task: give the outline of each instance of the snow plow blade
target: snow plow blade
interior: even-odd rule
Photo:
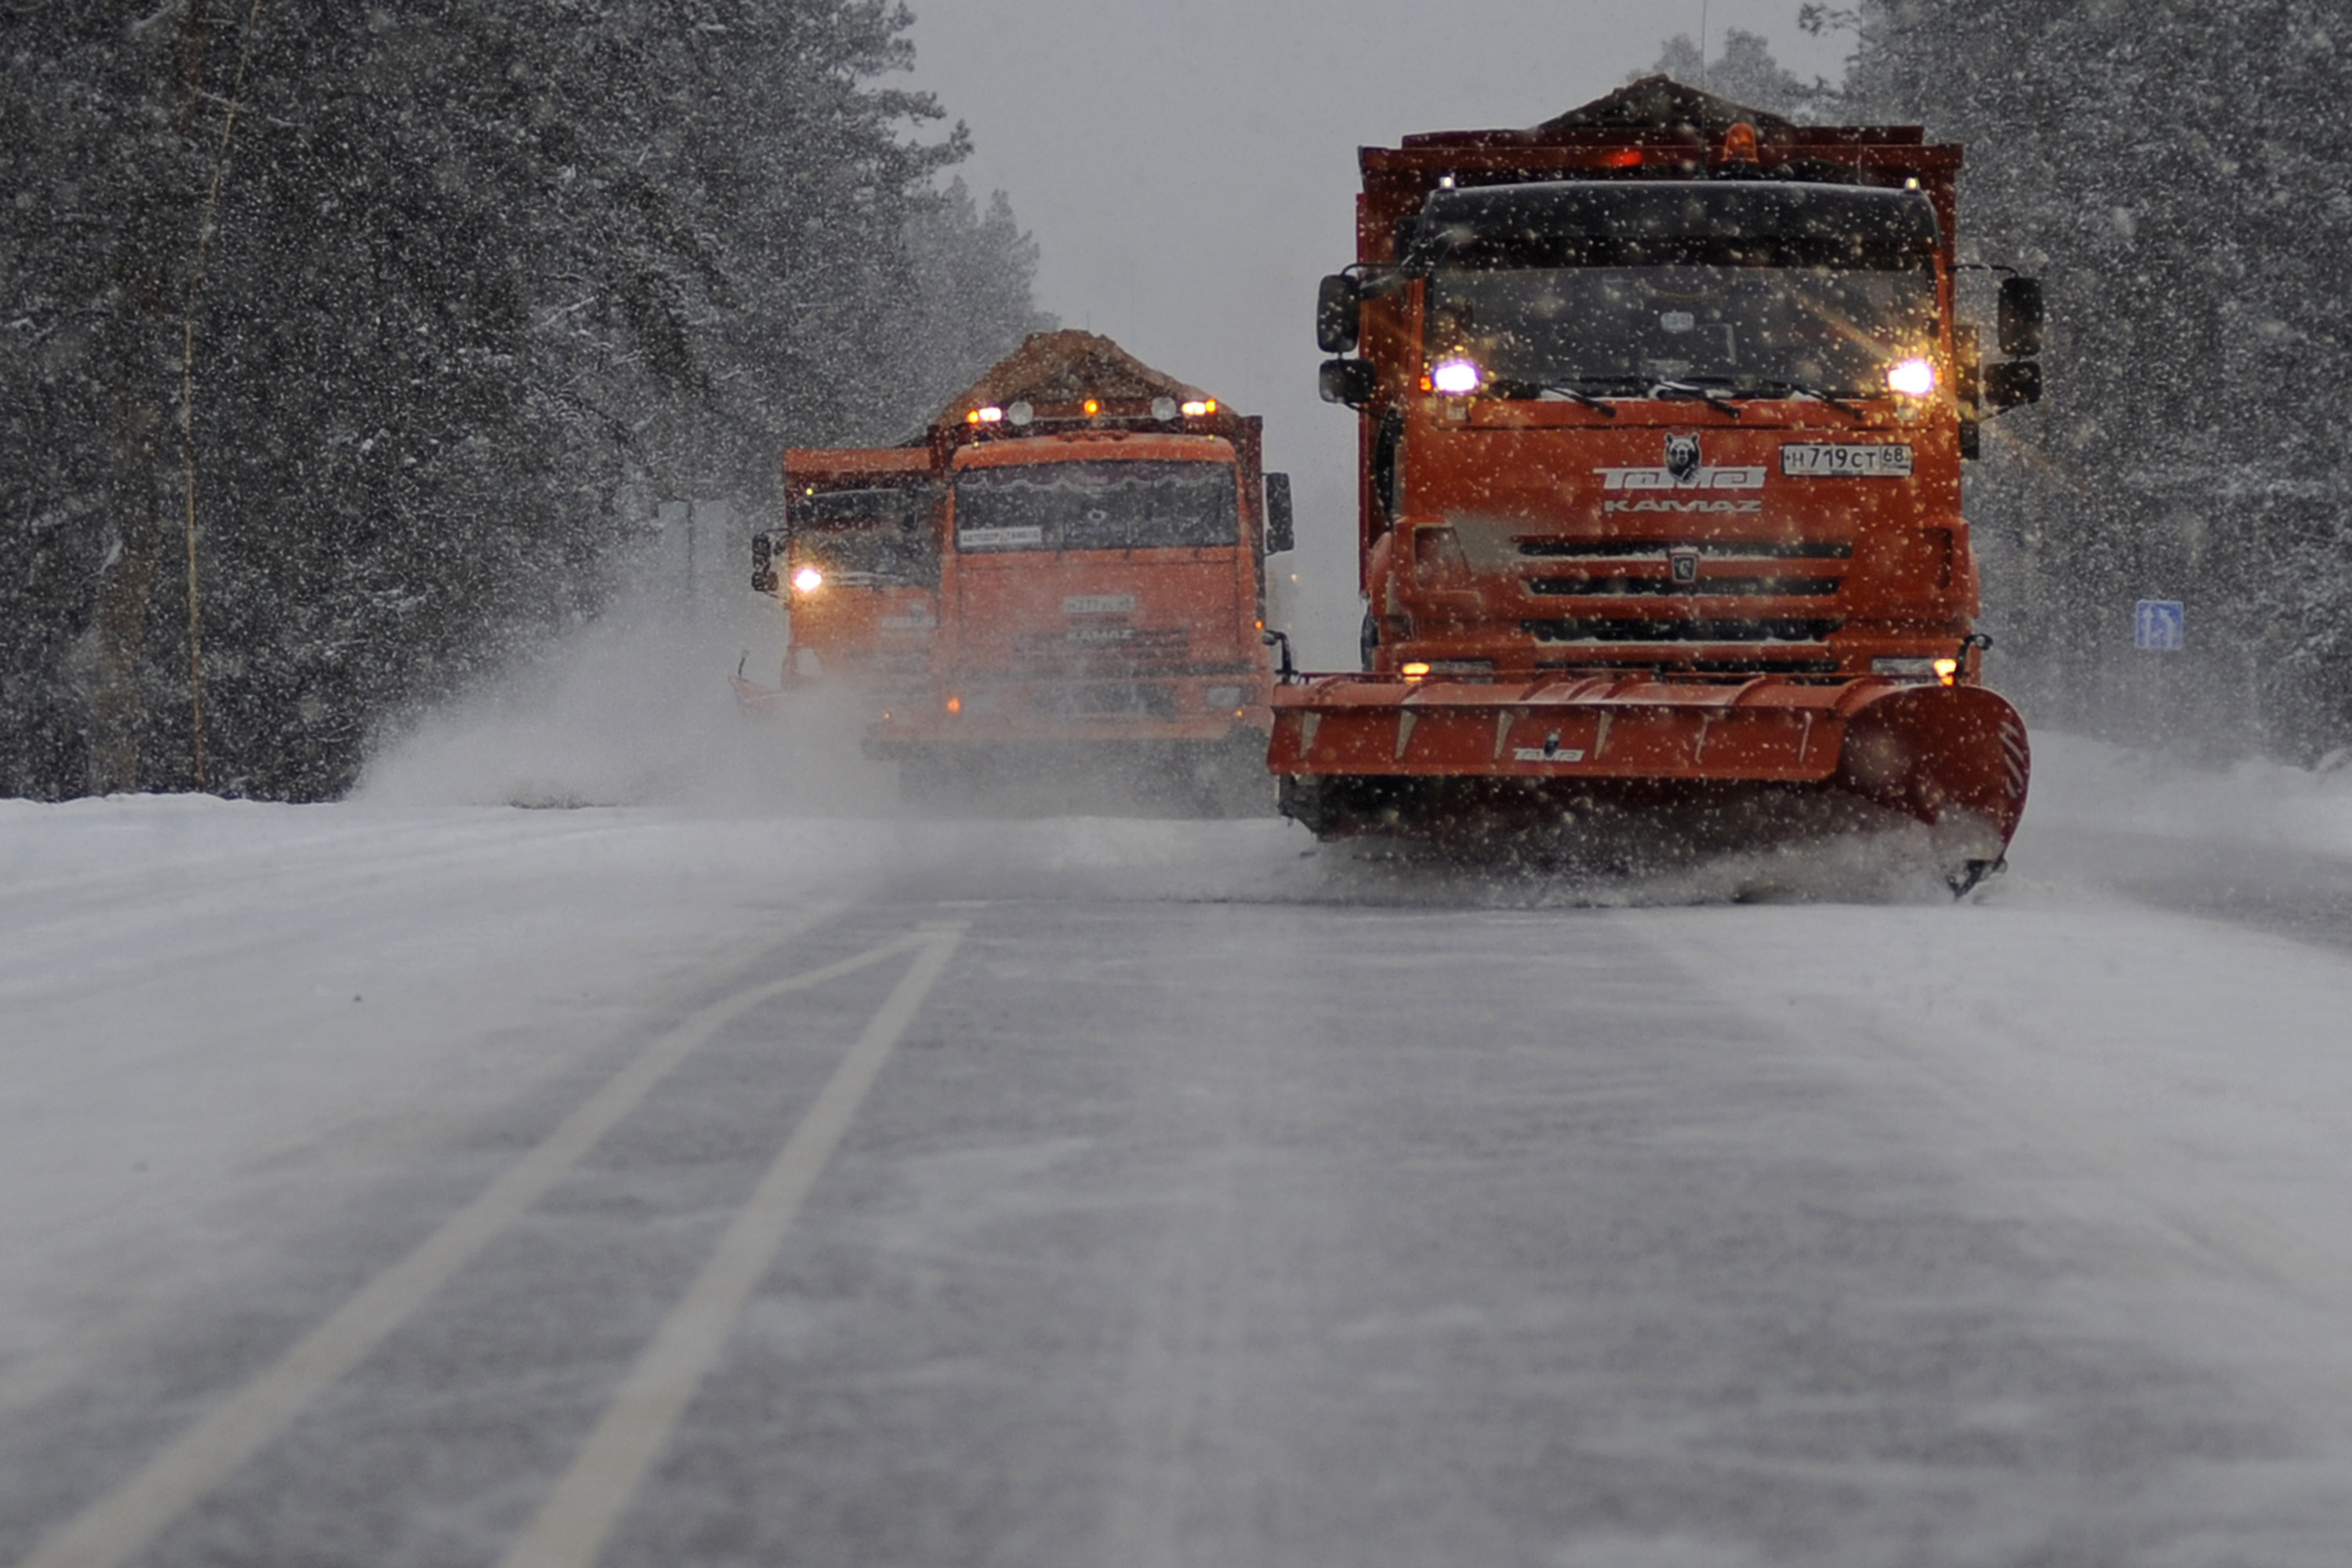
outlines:
[[[1341,674],[1278,688],[1268,765],[1281,778],[1283,810],[1325,839],[1381,834],[1463,847],[1549,839],[1569,846],[1603,817],[1630,827],[1616,841],[1697,853],[1864,832],[1913,819],[1927,828],[1937,869],[1961,889],[1998,865],[2023,810],[2030,759],[2023,722],[2007,701],[1981,687],[1927,685],[1869,678],[1817,685],[1769,677],[1717,685],[1640,676],[1565,677],[1512,685]]]

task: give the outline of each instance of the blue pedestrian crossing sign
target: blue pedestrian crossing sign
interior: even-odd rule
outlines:
[[[2183,602],[2145,599],[2137,602],[2135,613],[2135,647],[2143,650],[2179,651],[2185,647],[2185,611]]]

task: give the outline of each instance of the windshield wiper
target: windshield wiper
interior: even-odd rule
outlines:
[[[1531,382],[1499,379],[1491,384],[1498,395],[1507,398],[1531,398],[1549,394],[1561,396],[1612,418],[1617,416],[1617,409],[1604,399],[1570,383]]]
[[[1843,412],[1858,422],[1865,417],[1863,409],[1845,399],[1804,383],[1784,380],[1765,380],[1743,384],[1727,395],[1733,397],[1755,397],[1792,395],[1815,400]]]
[[[1547,384],[1539,390],[1563,396],[1583,406],[1600,411],[1607,416],[1613,418],[1617,416],[1618,411],[1613,405],[1603,398],[1583,391],[1574,385],[1563,384]]]
[[[1741,417],[1741,408],[1706,386],[1687,381],[1670,380],[1655,383],[1651,390],[1654,396],[1671,396],[1686,397],[1704,402],[1710,407],[1737,418]]]

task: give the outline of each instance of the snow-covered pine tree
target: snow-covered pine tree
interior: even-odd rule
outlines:
[[[252,46],[209,260],[196,300],[195,439],[213,784],[236,792],[317,798],[348,784],[370,730],[593,610],[656,497],[723,494],[753,512],[772,508],[782,445],[894,437],[1033,324],[1028,245],[1001,205],[983,217],[940,179],[966,144],[930,100],[887,85],[910,58],[908,13],[890,0],[425,0],[397,8],[264,0],[257,7],[149,4],[0,8],[0,53],[14,75],[0,111],[0,195],[25,221],[0,227],[0,792],[57,795],[91,786],[100,664],[98,609],[121,581],[123,507],[114,452],[117,276],[137,237],[168,267],[185,269],[234,63]],[[148,461],[166,553],[145,592],[133,724],[139,783],[184,785],[190,770],[175,444]],[[178,358],[149,345],[141,361],[176,418]],[[199,82],[195,135],[163,136],[184,80]],[[201,23],[208,46],[192,77],[176,77],[178,28]],[[178,348],[176,301],[161,334]]]
[[[2046,718],[2146,737],[2151,658],[2168,658],[2172,724],[2221,743],[2307,758],[2352,740],[2352,334],[2340,303],[2352,290],[2352,205],[2342,176],[2352,151],[2346,100],[2352,38],[2338,7],[2311,0],[2151,0],[2132,5],[1867,0],[1843,17],[1859,43],[1850,91],[1857,115],[1919,121],[1970,149],[1964,195],[1974,255],[2042,274],[2053,316],[2045,405],[1988,425],[1987,458],[1972,476],[1971,503],[1987,562],[1987,599],[2010,670]],[[2129,607],[2140,596],[2186,599],[2192,643],[2186,658],[2135,653]]]

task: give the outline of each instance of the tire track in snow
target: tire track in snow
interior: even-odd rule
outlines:
[[[288,1428],[319,1394],[365,1359],[448,1280],[541,1198],[686,1059],[727,1025],[765,1002],[849,975],[910,951],[929,953],[940,945],[936,932],[927,930],[894,938],[841,961],[779,980],[761,983],[708,1005],[650,1044],[477,1198],[363,1288],[345,1305],[141,1468],[46,1540],[20,1568],[117,1568],[144,1550],[172,1523]]]

